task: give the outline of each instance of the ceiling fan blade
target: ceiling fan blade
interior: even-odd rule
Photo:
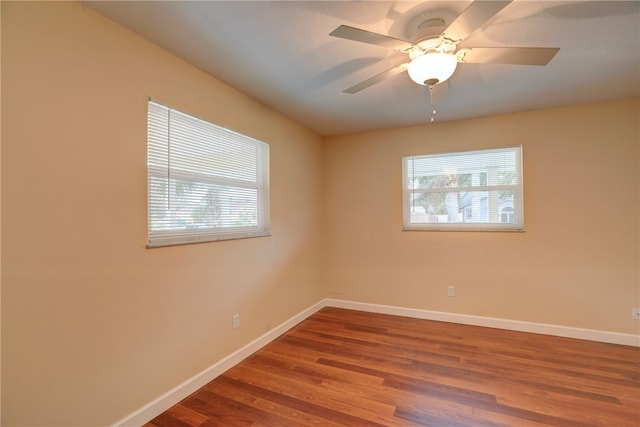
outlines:
[[[408,66],[408,63],[405,63],[390,69],[372,77],[357,84],[347,89],[343,90],[343,93],[354,94],[386,79],[394,76],[406,70]]]
[[[442,35],[447,40],[453,43],[457,43],[463,40],[509,4],[513,0],[495,1],[476,0],[467,7],[445,30]]]
[[[415,46],[411,43],[403,40],[380,34],[344,25],[341,25],[329,34],[332,36],[357,41],[402,51],[406,51],[411,49]]]
[[[556,48],[528,47],[495,47],[493,48],[469,48],[461,49],[458,53],[458,62],[465,63],[485,63],[504,64],[527,65],[547,65],[560,49]]]

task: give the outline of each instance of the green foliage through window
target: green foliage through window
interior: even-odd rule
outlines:
[[[403,193],[404,229],[474,230],[478,229],[501,230],[521,230],[523,226],[522,176],[521,147],[478,151],[416,156],[407,156],[403,158]]]

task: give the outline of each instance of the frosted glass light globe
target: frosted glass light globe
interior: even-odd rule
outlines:
[[[451,77],[455,70],[457,65],[457,59],[454,54],[435,52],[431,52],[414,59],[408,66],[408,74],[413,81],[421,85],[431,86],[445,81]]]

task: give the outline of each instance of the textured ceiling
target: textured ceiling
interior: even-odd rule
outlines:
[[[404,72],[355,94],[344,94],[342,90],[406,61],[407,55],[393,50],[329,36],[330,31],[343,24],[407,40],[412,37],[420,23],[430,18],[443,18],[447,26],[469,5],[469,1],[388,2],[384,1],[106,1],[85,3],[90,7],[261,102],[324,136],[427,123],[431,112],[428,89],[412,82]],[[640,96],[640,1],[533,1],[515,0],[462,42],[458,47],[493,47],[510,46],[560,47],[559,53],[545,66],[482,64],[460,64],[448,83],[436,86],[434,97],[438,122],[544,108]]]

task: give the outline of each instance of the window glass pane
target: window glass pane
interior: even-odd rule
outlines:
[[[464,223],[468,222],[483,223],[513,222],[514,202],[513,191],[509,190],[501,191],[444,192],[413,194],[411,201],[411,216],[412,222],[423,223]],[[503,220],[501,215],[506,210],[511,213],[508,220]]]
[[[223,239],[269,235],[269,188],[268,145],[256,140],[150,101],[148,143],[149,245],[153,246]]]
[[[488,229],[522,229],[523,225],[520,147],[513,148],[437,155],[412,156],[403,158],[404,206],[404,229],[482,229],[484,225]]]

